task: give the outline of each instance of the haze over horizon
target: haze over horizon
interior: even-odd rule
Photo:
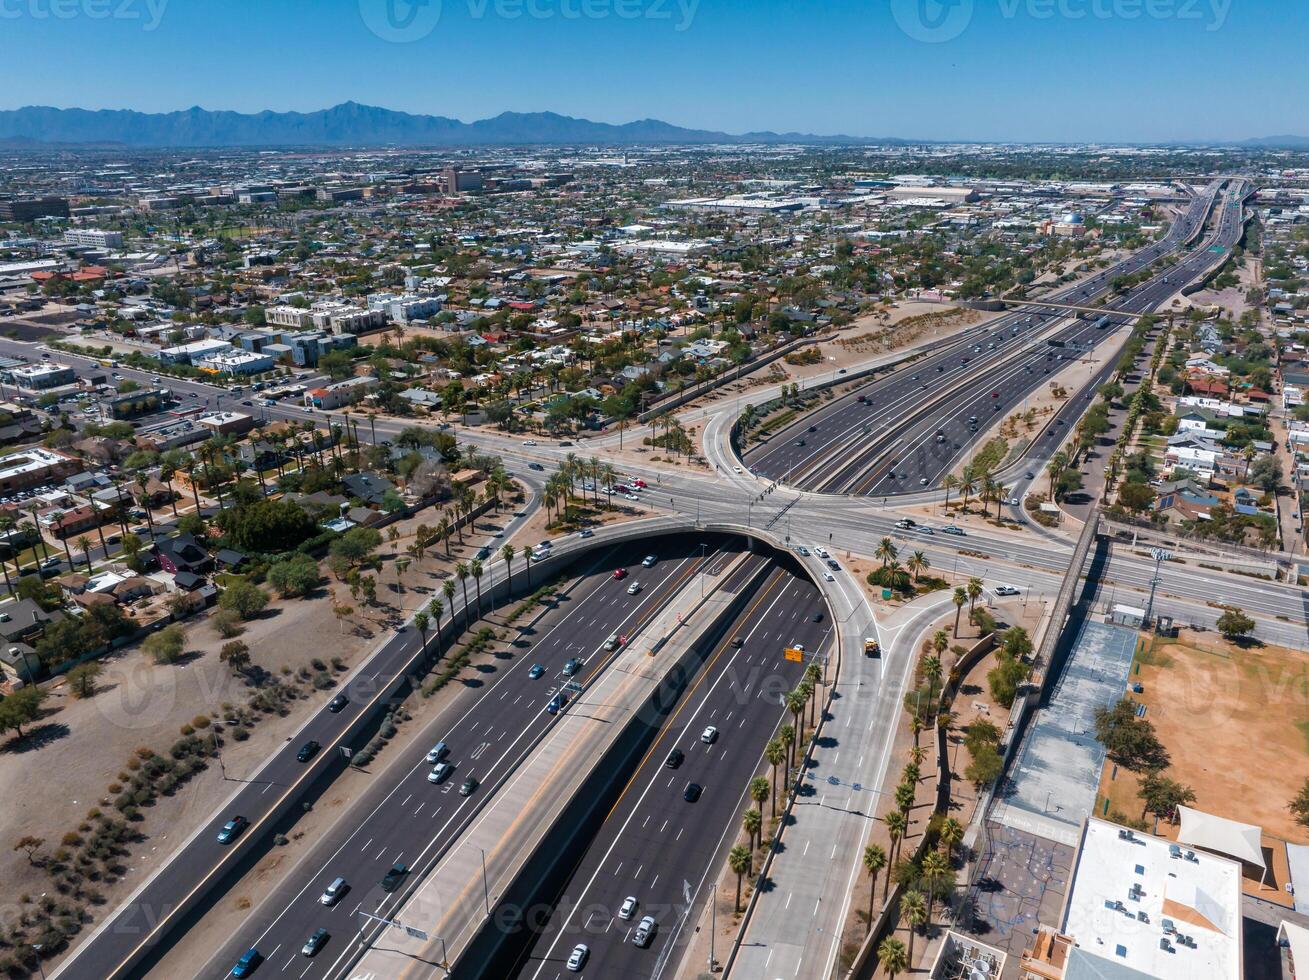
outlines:
[[[1309,35],[1309,10],[1207,0],[896,0],[876,6],[841,0],[818,6],[758,0],[378,0],[269,0],[260,4],[211,0],[118,0],[107,18],[95,17],[98,0],[72,0],[69,17],[54,17],[45,0],[14,0],[4,7],[0,54],[9,66],[4,108],[38,105],[165,112],[199,106],[214,110],[314,112],[345,101],[472,121],[508,111],[543,111],[616,124],[653,117],[677,126],[735,133],[765,131],[914,139],[1014,142],[1224,142],[1309,131],[1309,110],[1290,106],[1284,94],[1309,88],[1309,66],[1284,56],[1286,39]],[[61,51],[60,72],[50,72],[50,51]]]

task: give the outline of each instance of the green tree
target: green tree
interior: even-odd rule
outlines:
[[[1239,609],[1235,607],[1228,606],[1217,621],[1217,627],[1221,635],[1230,642],[1240,643],[1254,631],[1256,623]]]
[[[988,744],[979,746],[977,750],[972,753],[972,758],[965,770],[965,777],[979,789],[992,783],[998,778],[1003,767],[1003,760],[994,746]]]
[[[40,718],[42,704],[46,697],[46,690],[34,685],[19,689],[0,701],[0,732],[12,731],[20,738],[24,737],[22,727]]]
[[[956,587],[952,596],[952,601],[956,609],[956,618],[953,631],[956,639],[959,635],[959,626],[962,607],[967,603],[968,599],[966,591],[963,587]]]
[[[1309,778],[1307,778],[1296,795],[1287,806],[1300,826],[1309,828]]]
[[[66,679],[71,695],[79,699],[86,699],[95,695],[97,679],[103,671],[103,665],[96,661],[90,661],[79,665],[69,670],[66,675]]]
[[[150,635],[145,641],[143,645],[145,651],[157,664],[170,664],[177,660],[182,654],[184,647],[184,638],[183,631],[180,625],[174,624]]]
[[[1133,771],[1156,771],[1168,768],[1169,754],[1158,738],[1151,722],[1137,716],[1135,703],[1124,697],[1110,708],[1097,708],[1094,715],[1095,734],[1112,760]]]
[[[904,944],[896,938],[889,937],[882,940],[877,949],[877,961],[880,966],[888,975],[889,980],[894,980],[894,978],[908,969],[909,963]]]
[[[879,874],[887,865],[887,855],[884,849],[878,844],[866,846],[863,855],[863,864],[870,877],[870,890],[868,914],[868,920],[871,929],[873,921],[876,885]]]
[[[1148,812],[1171,822],[1175,820],[1178,807],[1195,801],[1195,794],[1191,788],[1175,781],[1157,772],[1149,772],[1140,782],[1138,792],[1143,804],[1142,821]]]
[[[241,640],[231,640],[221,648],[219,657],[220,661],[226,663],[231,671],[235,674],[244,674],[250,666],[252,661],[248,645]]]
[[[900,913],[907,925],[909,934],[908,960],[911,964],[913,960],[914,939],[918,928],[924,925],[928,916],[926,901],[922,893],[912,889],[903,893],[900,900]]]
[[[743,815],[743,829],[748,834],[749,844],[752,850],[758,846],[756,843],[756,836],[760,834],[762,827],[762,816],[759,810],[754,808],[750,808]]]
[[[753,863],[753,856],[751,850],[743,845],[736,845],[729,851],[728,860],[731,870],[737,875],[735,904],[734,908],[736,912],[740,912],[740,901],[742,885],[744,876],[752,871]]]
[[[250,619],[264,609],[268,601],[268,594],[252,583],[243,579],[237,579],[229,584],[224,590],[218,601],[219,608],[236,611],[243,619]]]
[[[276,561],[269,566],[266,576],[267,583],[282,597],[301,596],[311,591],[319,584],[320,576],[317,562],[310,555],[294,554],[289,557]]]

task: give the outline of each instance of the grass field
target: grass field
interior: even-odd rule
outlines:
[[[1183,633],[1179,641],[1157,640],[1151,652],[1139,657],[1132,676],[1145,690],[1134,698],[1147,706],[1147,716],[1171,756],[1170,777],[1194,789],[1197,808],[1231,819],[1260,825],[1266,833],[1297,843],[1309,843],[1309,831],[1294,822],[1287,805],[1309,773],[1309,664],[1300,652],[1273,646],[1239,648],[1212,634]],[[1113,781],[1107,764],[1100,791],[1111,799],[1111,807],[1135,819],[1141,815],[1136,776],[1121,769]]]

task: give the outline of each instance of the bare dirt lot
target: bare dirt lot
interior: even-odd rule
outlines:
[[[1147,715],[1171,757],[1170,777],[1191,787],[1196,795],[1195,807],[1216,815],[1261,826],[1267,834],[1297,843],[1309,843],[1309,832],[1296,824],[1287,806],[1309,771],[1309,667],[1301,653],[1275,646],[1240,648],[1212,634],[1183,633],[1177,642],[1159,640],[1133,680],[1139,680],[1145,691],[1133,697],[1147,706]],[[1110,796],[1112,807],[1135,819],[1141,813],[1136,777],[1120,769],[1116,779],[1109,781],[1107,766],[1101,792]]]

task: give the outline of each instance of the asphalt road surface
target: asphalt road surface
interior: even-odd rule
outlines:
[[[557,902],[555,913],[511,974],[523,980],[552,980],[569,976],[654,978],[674,976],[682,951],[695,932],[686,925],[707,900],[715,876],[740,827],[740,816],[751,803],[747,788],[759,765],[765,745],[787,715],[780,698],[800,681],[804,665],[783,659],[783,648],[798,643],[811,653],[826,650],[832,629],[821,594],[809,580],[789,570],[778,569],[710,655],[704,671],[660,733],[574,869]],[[639,948],[631,941],[638,924],[646,914],[654,917],[658,927],[648,948]],[[591,952],[581,974],[569,973],[564,964],[577,943],[585,943]],[[616,914],[628,895],[638,900],[635,914],[626,921]],[[690,782],[703,787],[700,799],[689,803],[682,794]],[[674,747],[682,752],[685,760],[673,768],[666,764]],[[706,743],[702,735],[709,725],[718,729],[713,743]],[[770,804],[766,800],[762,811],[767,824]]]

